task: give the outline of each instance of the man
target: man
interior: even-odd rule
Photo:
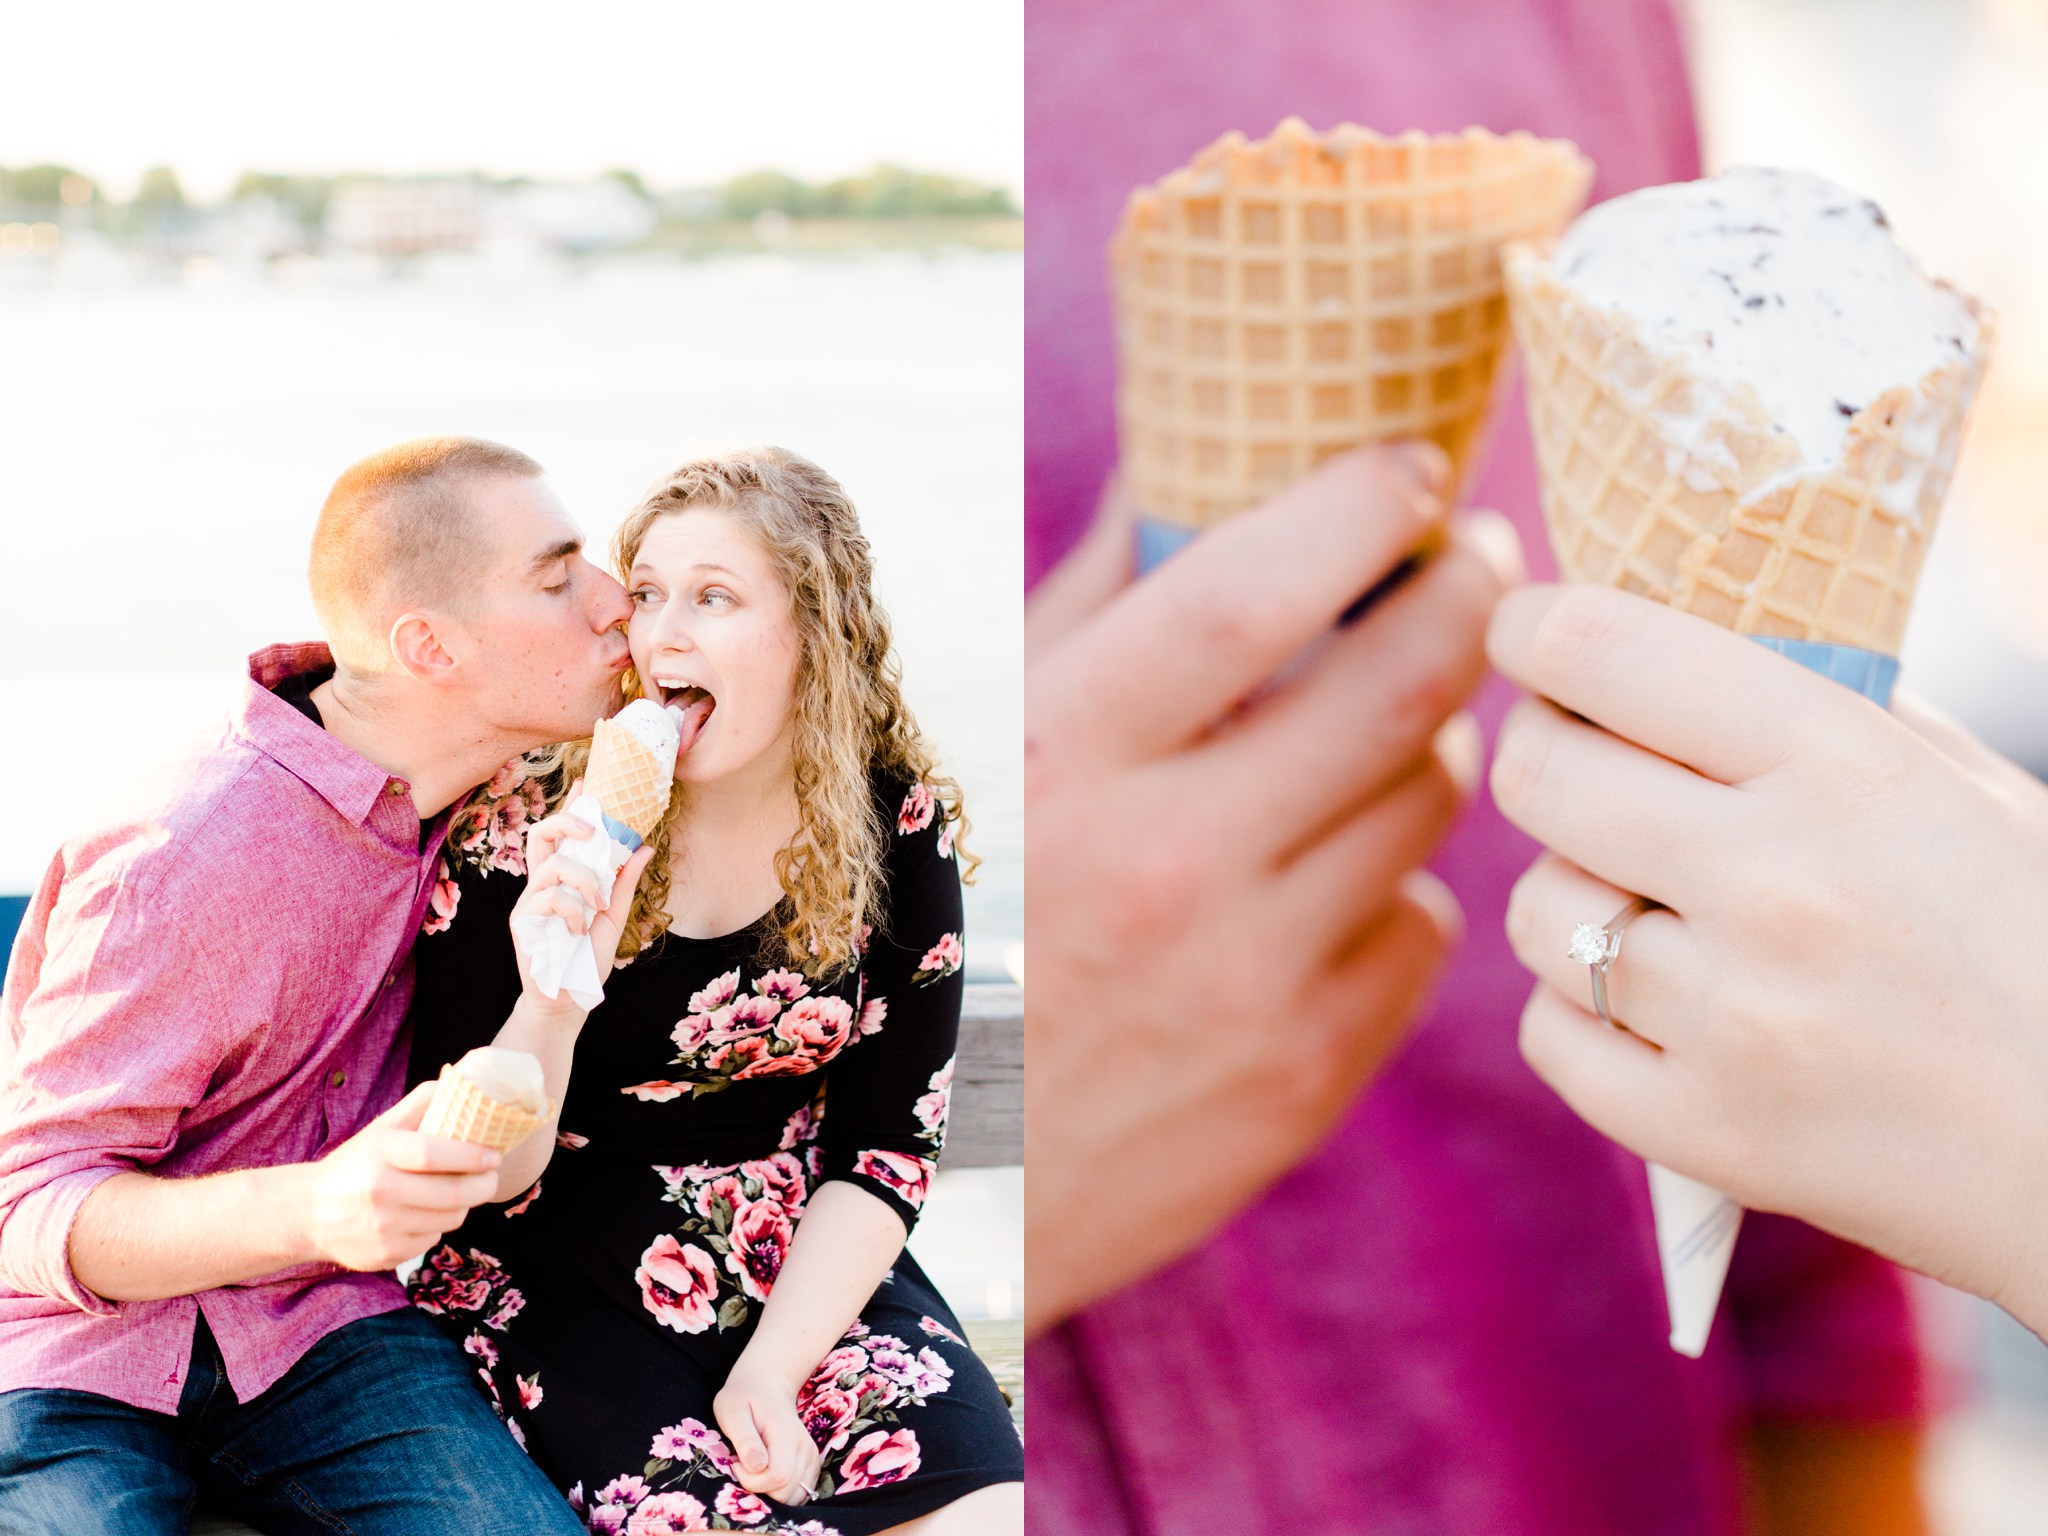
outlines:
[[[462,1355],[410,1308],[389,1272],[496,1194],[498,1154],[417,1131],[430,1088],[400,1099],[410,948],[431,895],[449,808],[519,751],[585,733],[618,703],[629,604],[618,583],[582,559],[580,536],[531,459],[495,443],[442,437],[401,444],[352,466],[329,494],[315,533],[310,580],[327,645],[274,646],[250,658],[249,679],[222,733],[157,775],[138,803],[62,848],[28,910],[0,1004],[0,1532],[145,1533],[183,1531],[196,1496],[267,1529],[480,1535],[578,1530],[564,1503],[493,1418]]]

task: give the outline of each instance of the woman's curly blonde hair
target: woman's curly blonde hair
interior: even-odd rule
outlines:
[[[649,529],[661,518],[703,510],[730,514],[759,540],[789,593],[799,644],[793,711],[793,783],[799,826],[774,863],[784,897],[777,910],[783,960],[814,976],[832,975],[856,959],[864,927],[886,927],[886,854],[896,828],[875,803],[870,776],[876,769],[929,787],[953,831],[963,879],[971,883],[978,861],[961,846],[969,827],[959,786],[937,772],[937,759],[904,702],[889,620],[872,596],[872,555],[854,507],[837,481],[815,464],[788,450],[763,446],[692,460],[653,487],[620,525],[611,543],[614,568],[626,580]],[[666,932],[672,849],[689,813],[686,785],[679,784],[667,817],[649,840],[655,854],[640,884],[618,950],[628,960]],[[544,749],[530,761],[547,783],[551,809],[583,771],[591,744],[587,739]],[[627,672],[627,697],[639,694],[640,681]]]

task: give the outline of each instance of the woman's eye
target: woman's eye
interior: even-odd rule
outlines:
[[[728,606],[737,601],[731,593],[721,588],[711,588],[706,590],[701,594],[700,601],[710,605]]]
[[[654,600],[657,595],[651,589],[641,588],[633,591],[630,595],[631,601],[637,605],[643,605]]]

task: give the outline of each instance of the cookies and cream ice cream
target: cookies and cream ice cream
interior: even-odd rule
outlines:
[[[1759,638],[1855,648],[1895,657],[1990,342],[1989,318],[1969,296],[1922,275],[1874,205],[1809,174],[1751,169],[1621,196],[1582,215],[1553,247],[1517,242],[1502,258],[1553,549],[1564,576],[1618,585]]]
[[[1792,453],[1787,467],[1817,468],[1839,464],[1852,418],[1890,390],[1905,388],[1974,351],[1979,327],[1971,306],[1956,290],[1929,280],[1895,238],[1881,208],[1816,175],[1744,166],[1707,180],[1648,188],[1602,203],[1578,219],[1558,244],[1553,263],[1557,278],[1587,301],[1629,313],[1652,341],[1694,350],[1701,407],[1664,422],[1668,446],[1691,461],[1727,460],[1721,444],[1698,431],[1726,396],[1752,388]],[[1911,482],[1884,486],[1885,496],[1910,517],[1917,499]]]

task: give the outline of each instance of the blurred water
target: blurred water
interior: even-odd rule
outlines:
[[[202,718],[224,696],[251,648],[315,633],[303,568],[314,515],[335,473],[360,454],[402,437],[452,431],[504,440],[535,455],[593,540],[602,541],[641,488],[704,446],[773,440],[814,457],[848,485],[874,542],[881,595],[894,618],[911,703],[966,788],[985,870],[969,899],[970,963],[983,975],[1000,968],[1001,943],[1021,936],[1020,650],[1021,260],[1013,254],[958,253],[825,260],[613,261],[575,270],[450,260],[399,276],[325,269],[270,280],[209,267],[139,278],[120,270],[0,266],[0,521],[6,532],[0,624],[0,753],[18,764],[47,764],[52,735],[69,736],[63,771],[39,784],[33,812],[0,825],[0,892],[28,890],[50,852],[130,767],[137,749]],[[133,730],[82,729],[112,699]]]

